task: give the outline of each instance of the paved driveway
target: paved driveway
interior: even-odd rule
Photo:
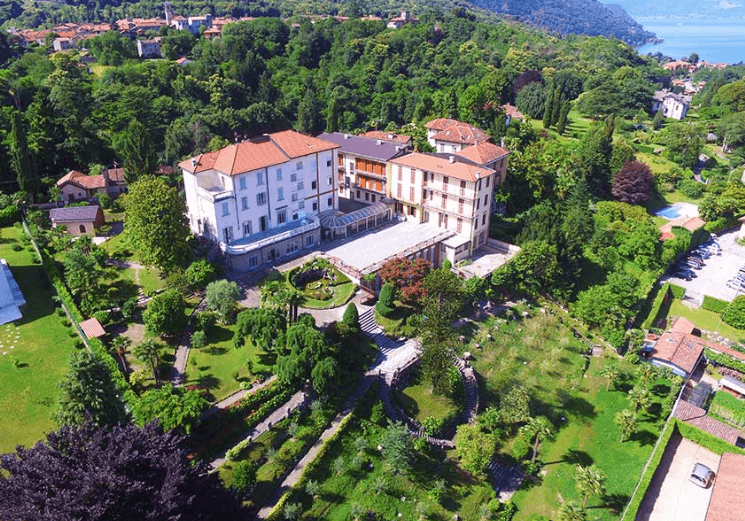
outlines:
[[[694,463],[702,463],[717,473],[720,457],[712,452],[675,434],[671,439],[644,498],[635,521],[705,521],[708,506],[713,487],[706,489],[700,487],[687,480]]]
[[[704,265],[701,270],[692,270],[698,276],[690,281],[688,281],[673,277],[663,277],[662,281],[669,281],[675,284],[686,288],[686,296],[691,297],[700,304],[705,294],[723,300],[732,301],[737,294],[736,290],[727,287],[727,282],[735,277],[739,269],[745,265],[745,247],[739,245],[736,241],[739,230],[729,232],[719,235],[718,241],[722,249],[721,255],[713,255],[708,259],[704,259]]]

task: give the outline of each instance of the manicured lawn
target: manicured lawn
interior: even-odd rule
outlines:
[[[328,265],[325,269],[327,275],[320,279],[313,279],[295,289],[300,291],[303,297],[300,306],[310,309],[329,309],[345,305],[353,295],[358,286],[335,268]],[[320,263],[322,267],[326,265],[320,260],[307,262],[301,267],[293,269],[282,274],[283,280],[285,284],[292,286],[291,278],[296,272],[312,269]],[[319,298],[320,294],[325,294],[325,298]]]
[[[58,426],[51,420],[51,414],[56,410],[59,393],[57,384],[66,374],[69,357],[75,350],[77,335],[71,336],[72,328],[62,324],[64,318],[57,315],[52,300],[52,290],[40,265],[31,263],[34,255],[24,247],[21,251],[13,251],[12,246],[20,243],[20,239],[25,236],[23,231],[12,227],[0,229],[0,257],[6,260],[28,304],[22,310],[23,318],[16,322],[0,326],[0,418],[0,453],[11,452],[17,444],[30,446],[43,437],[43,433],[55,430]],[[15,368],[12,361],[16,359],[20,366]]]
[[[240,382],[253,380],[247,369],[247,359],[252,361],[254,375],[264,372],[270,372],[273,365],[275,356],[261,351],[251,344],[250,340],[246,340],[246,345],[239,349],[235,349],[232,340],[235,326],[224,326],[217,324],[208,337],[208,345],[202,348],[190,350],[189,358],[186,371],[186,385],[201,383],[208,388],[214,400],[218,401],[240,390]],[[238,381],[233,376],[234,371],[238,371]]]
[[[301,306],[310,309],[329,309],[341,306],[347,303],[352,297],[357,287],[352,281],[333,287],[333,296],[328,300],[319,300],[306,296],[302,301]]]
[[[397,396],[399,402],[410,417],[414,418],[420,423],[424,421],[427,417],[433,417],[439,419],[447,417],[450,413],[459,409],[459,405],[450,398],[433,394],[431,386],[425,383],[416,383],[418,384],[408,386],[401,392]]]
[[[632,382],[619,385],[619,390],[605,391],[606,381],[597,374],[609,358],[590,358],[588,370],[584,372],[586,358],[579,353],[583,348],[560,319],[563,315],[544,314],[534,308],[527,308],[532,318],[515,321],[491,318],[485,322],[463,330],[466,336],[482,346],[482,352],[472,346],[464,347],[474,353],[477,359],[473,364],[480,376],[482,407],[497,406],[506,389],[518,383],[526,387],[531,398],[531,414],[546,415],[554,425],[555,441],[544,443],[538,457],[546,464],[539,481],[526,483],[514,498],[519,509],[515,520],[526,520],[535,515],[554,517],[561,500],[580,499],[575,489],[574,476],[576,464],[596,464],[607,476],[608,495],[602,500],[590,499],[592,519],[614,519],[629,499],[646,460],[659,433],[657,419],[643,414],[638,433],[622,444],[614,419],[616,413],[630,407],[626,394]],[[657,403],[666,396],[670,384],[663,380],[652,383]],[[502,439],[500,451],[508,458],[511,454],[511,439]],[[624,359],[615,360],[624,373],[631,374],[633,369]],[[526,308],[519,305],[517,317]],[[659,404],[650,409],[659,412]]]
[[[126,233],[120,233],[110,238],[101,244],[101,248],[105,250],[110,257],[122,260],[131,260],[137,262],[132,249],[128,242]]]
[[[716,332],[731,340],[738,340],[742,341],[745,337],[745,331],[736,329],[724,322],[719,314],[702,308],[694,309],[687,307],[680,300],[674,299],[671,304],[668,316],[681,316],[686,318],[693,322],[698,329]]]
[[[389,316],[384,316],[375,311],[375,320],[383,329],[386,334],[390,336],[399,336],[405,334],[404,327],[405,329],[407,319],[414,313],[414,309],[411,306],[405,305],[399,301],[394,302],[395,307],[393,312]]]

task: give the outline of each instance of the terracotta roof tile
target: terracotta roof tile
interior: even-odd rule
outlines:
[[[650,353],[650,356],[673,364],[689,373],[693,371],[699,360],[703,352],[706,345],[704,341],[698,337],[688,334],[671,331],[666,331],[660,337]]]
[[[323,151],[339,148],[336,144],[289,130],[276,133],[260,138],[231,145],[220,150],[200,155],[180,163],[180,167],[188,172],[197,173],[215,168],[214,169],[227,175],[235,175],[280,164],[292,159]],[[192,160],[196,160],[196,169],[192,164]]]
[[[309,136],[290,130],[269,134],[270,139],[274,142],[291,158],[299,157],[314,153],[336,149],[340,145]]]
[[[102,175],[92,176],[88,176],[78,171],[73,170],[57,181],[56,185],[60,187],[69,182],[83,188],[90,189],[105,188],[105,183]]]
[[[707,512],[706,521],[745,521],[745,488],[743,484],[745,480],[745,455],[724,453],[721,457]]]
[[[87,338],[97,338],[107,335],[104,329],[100,323],[96,318],[90,318],[90,319],[80,322],[80,326]]]
[[[738,430],[710,417],[706,415],[706,411],[684,400],[679,400],[675,414],[677,418],[704,431],[732,444],[736,444],[740,435]]]
[[[673,227],[682,227],[691,232],[698,230],[707,223],[699,217],[690,217],[682,216],[666,223],[659,228],[661,233],[661,240],[666,240],[674,237],[672,230]]]
[[[380,131],[370,131],[360,134],[360,137],[366,137],[395,143],[408,145],[411,144],[412,138],[411,136],[395,134],[390,132]]]
[[[401,157],[390,160],[389,162],[419,169],[424,171],[433,172],[452,177],[472,182],[478,179],[494,173],[492,169],[477,165],[469,161],[454,155],[452,157],[456,160],[451,163],[448,155],[439,154],[412,153]]]
[[[490,139],[486,132],[472,125],[452,119],[442,118],[438,118],[427,123],[426,126],[429,130],[434,130],[438,133],[431,137],[435,140],[474,145],[479,142],[486,141]]]
[[[695,325],[689,320],[683,317],[679,317],[671,327],[671,331],[681,333],[688,334],[692,334],[693,330],[695,329]]]
[[[506,156],[510,153],[508,150],[489,142],[482,142],[475,145],[467,147],[456,153],[459,156],[470,160],[481,165],[484,165],[491,162]]]

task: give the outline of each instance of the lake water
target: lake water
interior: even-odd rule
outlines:
[[[639,48],[639,53],[643,54],[660,52],[675,59],[686,57],[695,52],[699,55],[699,59],[714,62],[724,62],[732,64],[741,62],[745,62],[745,20],[738,18],[731,18],[709,19],[702,17],[680,17],[676,18],[660,17],[644,17],[638,16],[634,18],[647,30],[656,33],[658,37],[665,39],[664,43],[655,45],[646,45]]]

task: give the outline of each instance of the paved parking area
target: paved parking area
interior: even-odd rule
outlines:
[[[714,453],[675,434],[670,440],[637,514],[636,521],[705,521],[709,502],[714,486],[704,489],[690,482],[688,478],[694,464],[701,463],[709,467],[716,473],[718,469],[720,457]]]
[[[708,259],[704,259],[704,264],[701,270],[692,270],[697,276],[690,281],[668,276],[663,277],[662,281],[669,281],[675,284],[686,288],[686,296],[691,298],[700,304],[705,294],[726,301],[732,301],[739,293],[734,289],[728,287],[727,282],[735,277],[739,269],[745,265],[745,248],[737,243],[738,230],[720,234],[717,240],[722,248],[721,255],[713,255]]]

